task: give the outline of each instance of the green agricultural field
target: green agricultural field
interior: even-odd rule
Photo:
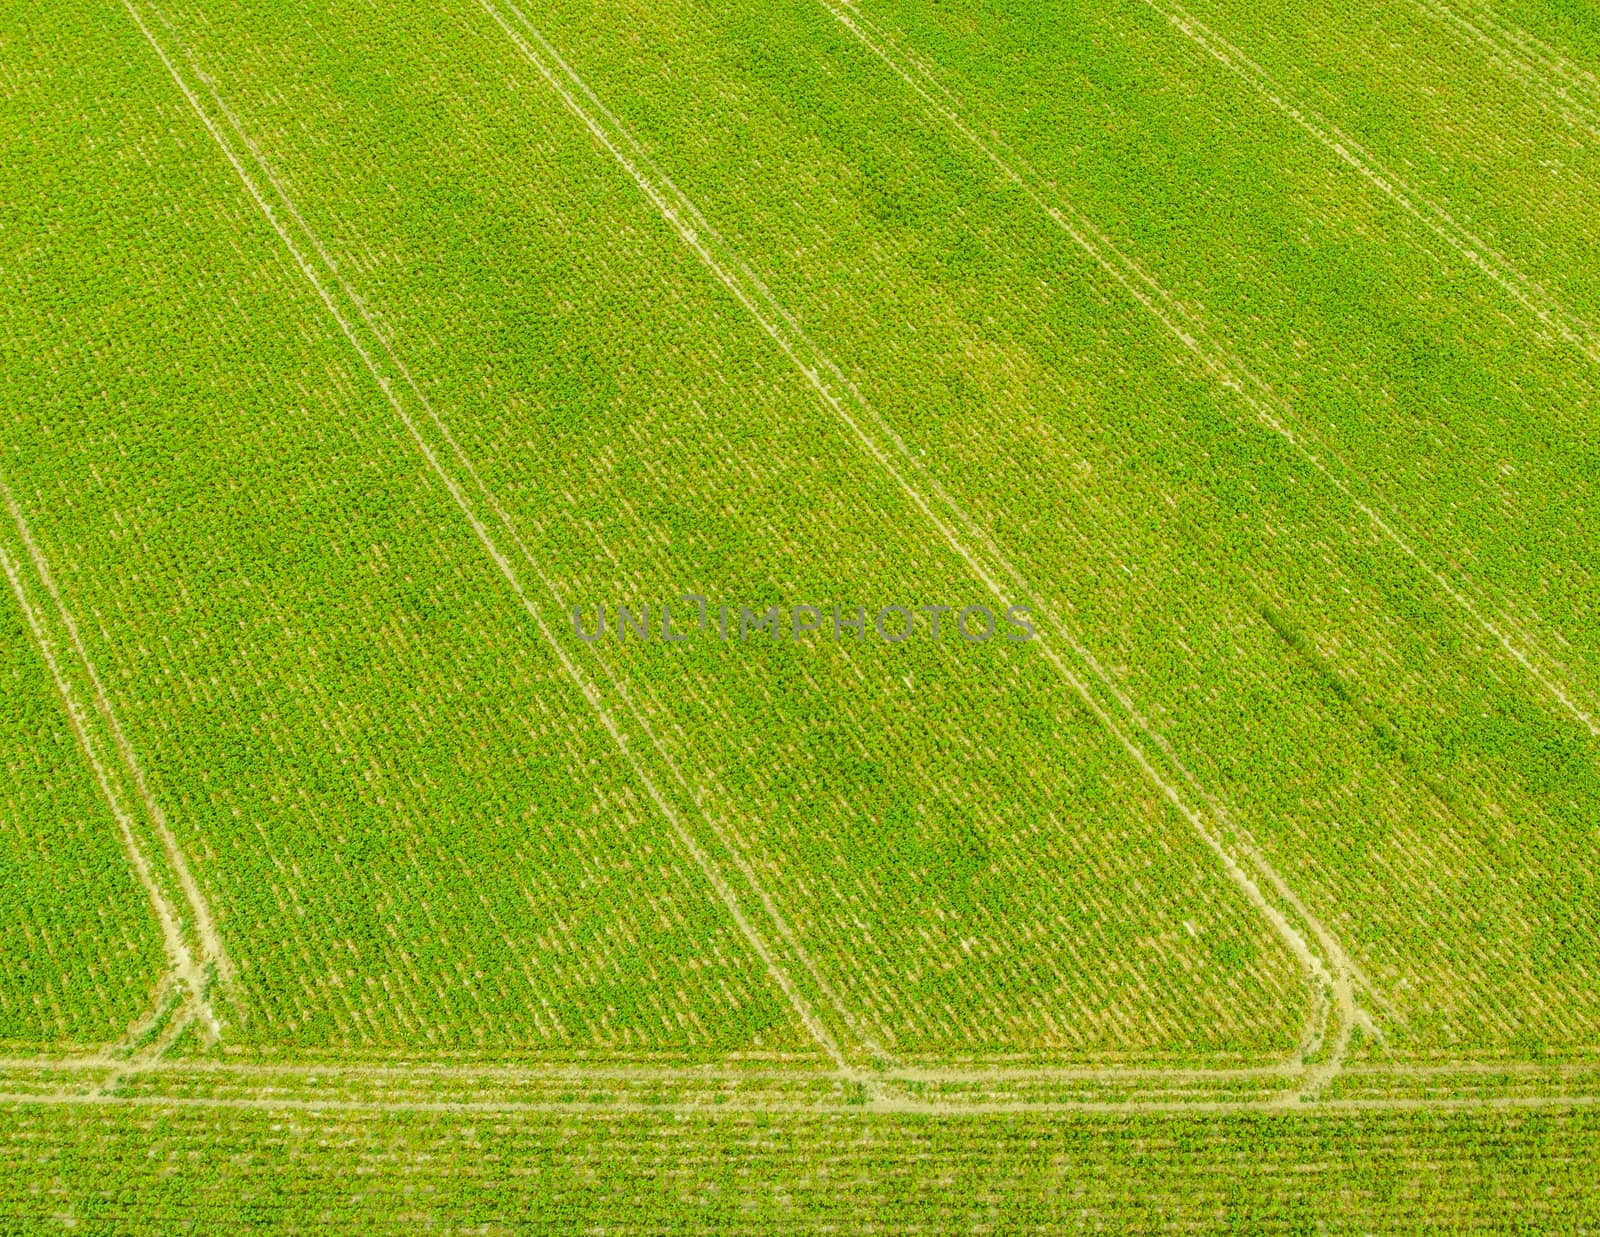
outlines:
[[[1232,1230],[1600,1229],[1600,294],[1600,16],[1572,0],[935,0],[417,0],[12,0],[0,16],[0,1229],[19,1232]]]

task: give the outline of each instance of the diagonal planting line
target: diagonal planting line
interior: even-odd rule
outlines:
[[[1478,49],[1534,97],[1539,105],[1556,114],[1566,123],[1600,139],[1600,80],[1532,35],[1498,19],[1487,5],[1477,3],[1476,23],[1445,0],[1414,0],[1415,6],[1446,26],[1460,39]]]
[[[224,972],[227,963],[212,929],[209,910],[154,799],[150,796],[136,761],[78,633],[75,622],[65,606],[20,507],[4,479],[0,477],[0,495],[19,534],[36,573],[55,604],[58,620],[67,631],[72,653],[90,681],[95,713],[86,712],[58,658],[50,621],[30,600],[20,565],[0,543],[0,563],[56,687],[72,730],[117,824],[126,858],[148,897],[160,928],[170,971],[158,986],[158,1000],[174,974],[185,988],[180,1024],[197,1013],[212,1040],[220,1034],[219,1022],[208,998],[212,974]],[[94,716],[114,735],[113,746],[133,778],[148,815],[158,834],[168,864],[187,901],[202,946],[199,958],[191,948],[182,914],[163,888],[163,877],[140,843],[136,822],[113,770],[117,759],[103,751]],[[142,1017],[129,1032],[136,1036],[148,1020]]]
[[[626,129],[510,0],[478,0],[607,152],[629,174],[654,207],[797,368],[870,459],[880,466],[954,553],[1000,604],[1017,596],[1035,597],[1022,575],[937,481],[856,387],[838,369],[694,205],[652,161]],[[1093,680],[1114,698],[1126,721],[1121,723],[1047,637],[1035,638],[1045,657],[1166,799],[1187,820],[1233,881],[1302,966],[1311,995],[1313,1028],[1307,1037],[1330,1054],[1325,1064],[1308,1071],[1306,1091],[1315,1090],[1339,1067],[1355,1024],[1372,1025],[1355,1000],[1355,984],[1363,981],[1333,934],[1316,922],[1295,898],[1291,904],[1327,957],[1325,961],[1233,852],[1238,849],[1275,892],[1292,897],[1285,883],[1253,846],[1240,847],[1228,835],[1242,833],[1052,608],[1040,606],[1052,630]],[[1158,769],[1144,742],[1156,748],[1177,777],[1208,805],[1211,819],[1193,806],[1174,780]],[[501,6],[515,16],[515,27],[498,11]]]
[[[962,116],[937,97],[915,62],[870,28],[843,0],[818,0],[834,18],[1014,185],[1193,356],[1202,371],[1243,400],[1258,422],[1277,435],[1353,506],[1379,535],[1407,559],[1594,737],[1600,737],[1600,722],[1579,699],[1567,669],[1544,652],[1521,630],[1512,637],[1513,622],[1488,617],[1464,590],[1475,585],[1454,582],[1418,550],[1416,542],[1356,493],[1358,474],[1303,425],[1285,400],[1214,340],[1197,316],[1167,291],[1068,200],[1056,206],[1049,187],[1019,159],[1007,159],[997,145],[984,140]]]
[[[97,709],[111,733],[117,752],[131,777],[140,800],[160,840],[163,851],[190,908],[201,947],[201,963],[215,970],[218,979],[231,980],[233,971],[209,905],[189,867],[183,851],[158,800],[150,791],[142,764],[121,725],[80,634],[75,619],[62,598],[46,560],[8,488],[0,487],[42,583],[54,602],[78,658],[88,676]]]
[[[43,1054],[0,1058],[0,1072],[96,1073],[111,1065],[126,1065],[126,1072],[177,1079],[267,1083],[285,1079],[308,1083],[358,1081],[384,1091],[385,1084],[431,1086],[450,1082],[474,1090],[605,1079],[663,1086],[708,1081],[829,1078],[810,1060],[781,1059],[705,1064],[622,1058],[600,1062],[565,1059],[464,1062],[456,1057],[315,1058],[278,1060],[155,1059],[143,1054],[126,1061],[101,1055],[67,1056]],[[1236,1082],[1266,1082],[1295,1072],[1287,1065],[1200,1067],[1123,1060],[1113,1063],[975,1065],[968,1067],[909,1065],[887,1075],[896,1081],[1123,1084],[1132,1082],[1147,1090],[1190,1084],[1207,1087]],[[1524,1057],[1387,1059],[1348,1067],[1343,1076],[1423,1080],[1454,1076],[1507,1078],[1551,1076],[1600,1080],[1600,1062],[1581,1056],[1571,1061],[1542,1062]]]
[[[471,463],[373,319],[364,302],[347,283],[253,143],[213,91],[212,97],[237,139],[247,147],[284,208],[283,216],[274,208],[217,122],[213,119],[141,15],[134,0],[123,0],[125,8],[280,240],[382,392],[427,465],[465,517],[483,547],[606,730],[767,971],[803,1027],[842,1073],[854,1074],[841,1046],[775,955],[775,951],[747,915],[720,869],[687,829],[678,811],[652,778],[602,697],[551,631],[525,589],[519,571],[501,549],[467,489],[446,465],[446,456],[470,478],[520,552],[529,569],[561,609],[561,597]],[[815,967],[750,869],[707,814],[707,823],[730,854],[790,949],[820,984]],[[446,453],[438,452],[402,399],[401,390],[409,388],[446,444]],[[285,214],[316,254],[333,281],[324,281],[294,237]],[[634,716],[678,781],[687,784],[637,711]],[[400,376],[402,387],[397,387],[377,360],[380,352]],[[354,306],[359,325],[338,305],[335,288]],[[620,691],[608,665],[599,660],[614,689]],[[377,342],[376,350],[362,341],[363,328]],[[190,58],[190,69],[205,80]],[[870,1052],[876,1045],[862,1041]]]

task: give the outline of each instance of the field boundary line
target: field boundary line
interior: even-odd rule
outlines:
[[[161,933],[168,971],[157,980],[151,1012],[140,1014],[124,1037],[124,1043],[158,1024],[164,1012],[165,995],[175,978],[186,990],[175,1019],[181,1026],[198,1013],[212,1039],[220,1037],[220,1024],[209,1000],[210,978],[205,971],[217,961],[206,953],[197,961],[188,939],[182,914],[166,894],[156,868],[140,842],[135,818],[117,785],[111,762],[99,749],[93,725],[58,660],[47,620],[35,607],[24,584],[20,565],[0,540],[0,564],[51,677],[79,747],[118,826],[124,855],[149,901]],[[45,573],[48,569],[8,483],[0,476],[0,494],[35,569],[56,604],[59,619],[69,632],[80,665],[88,674],[101,723],[114,727],[114,716],[61,597]],[[124,758],[132,749],[117,745]]]
[[[1487,5],[1476,4],[1476,22],[1445,0],[1414,0],[1415,6],[1455,33],[1460,42],[1474,46],[1528,92],[1541,107],[1560,117],[1567,124],[1600,139],[1600,108],[1573,96],[1573,91],[1587,92],[1600,99],[1600,80],[1570,61],[1535,36],[1499,19]]]
[[[818,1059],[781,1064],[736,1064],[720,1063],[659,1065],[618,1062],[517,1062],[465,1064],[422,1058],[390,1063],[330,1060],[242,1061],[202,1057],[139,1058],[131,1062],[102,1054],[92,1056],[0,1058],[0,1071],[74,1072],[126,1067],[126,1072],[184,1076],[295,1078],[302,1077],[370,1080],[454,1079],[469,1082],[525,1083],[603,1079],[623,1081],[696,1082],[758,1078],[835,1079],[838,1071],[815,1064]],[[1139,1063],[1093,1064],[944,1068],[926,1064],[881,1069],[874,1076],[893,1082],[976,1082],[983,1081],[1120,1083],[1143,1082],[1219,1082],[1298,1077],[1301,1067],[1283,1060],[1257,1066]],[[1600,1063],[1591,1070],[1600,1076]]]
[[[867,33],[867,22],[842,0],[817,0],[847,31],[981,154],[1145,310],[1193,357],[1201,372],[1243,400],[1258,422],[1285,442],[1365,519],[1374,531],[1412,563],[1592,736],[1600,739],[1600,720],[1569,693],[1580,691],[1570,680],[1570,672],[1518,627],[1518,639],[1553,668],[1554,673],[1540,665],[1463,591],[1463,586],[1483,590],[1467,581],[1460,588],[1426,558],[1393,521],[1357,495],[1351,479],[1360,475],[1319,439],[1279,394],[1216,341],[1197,315],[1158,283],[1065,197],[1059,207],[1049,199],[1054,190],[1015,155],[1009,161],[956,111],[935,97],[911,58],[884,35]],[[1158,13],[1164,12],[1154,0],[1144,0]],[[1600,337],[1596,337],[1596,357],[1600,360]]]
[[[214,1057],[115,1057],[102,1052],[91,1055],[0,1057],[0,1073],[74,1074],[108,1071],[183,1081],[206,1077],[215,1081],[300,1078],[334,1082],[455,1082],[479,1086],[598,1082],[680,1084],[759,1081],[825,1082],[839,1078],[837,1071],[816,1057],[777,1062],[634,1063],[623,1060],[580,1062],[567,1060],[464,1063],[425,1057],[385,1062],[351,1059],[232,1060]],[[1255,1066],[1085,1061],[1066,1065],[972,1066],[961,1070],[921,1064],[883,1070],[879,1076],[886,1082],[909,1084],[929,1082],[1135,1085],[1224,1084],[1299,1076],[1301,1068],[1285,1061]],[[1600,1058],[1541,1061],[1525,1057],[1476,1058],[1361,1060],[1344,1065],[1340,1081],[1460,1079],[1475,1077],[1545,1079],[1592,1078],[1600,1084]]]
[[[479,541],[606,730],[663,816],[791,1007],[800,1024],[843,1075],[855,1073],[836,1040],[748,917],[716,864],[694,838],[643,764],[600,696],[550,630],[537,606],[529,599],[517,571],[495,541],[464,488],[439,457],[352,325],[224,136],[139,13],[134,0],[123,0],[124,6],[230,165],[390,404],[428,466],[465,517]],[[248,147],[284,205],[395,368],[429,414],[458,463],[473,480],[519,546],[526,561],[559,606],[561,598],[444,423],[393,350],[385,334],[373,322],[364,302],[352,291],[259,152],[212,89],[213,97],[240,141]],[[676,771],[657,742],[658,755]],[[641,718],[640,725],[654,742],[655,736]],[[191,58],[191,68],[210,85]],[[760,899],[760,886],[751,881]]]
[[[686,195],[654,163],[642,147],[511,0],[499,0],[540,45],[544,55],[537,54],[498,13],[494,0],[478,0],[608,153],[622,166],[665,220],[775,342],[859,443],[943,538],[947,546],[1003,605],[1008,599],[996,575],[1008,577],[1026,597],[1038,601],[1019,572],[923,466],[873,406],[807,334]],[[1231,880],[1257,909],[1302,968],[1311,1000],[1310,1031],[1301,1044],[1330,1048],[1329,1061],[1312,1068],[1307,1081],[1313,1090],[1326,1083],[1342,1060],[1355,1024],[1372,1026],[1353,996],[1355,969],[1332,936],[1313,919],[1307,919],[1320,946],[1334,948],[1326,964],[1206,822],[1047,641],[1037,640],[1046,658],[1172,806],[1190,823]],[[1113,696],[1132,722],[1216,812],[1222,811],[1216,800],[1198,788],[1198,781],[1050,606],[1038,605],[1058,635]],[[928,481],[938,503],[981,547],[991,561],[985,565],[894,461],[891,454],[846,406],[846,401],[877,423],[914,472]],[[1253,864],[1264,867],[1273,888],[1288,887],[1253,847],[1247,852]],[[565,85],[546,62],[545,56],[560,66]],[[574,93],[574,89],[592,104],[592,113]],[[1331,1046],[1326,1044],[1329,1021],[1333,1021]]]
[[[1316,1099],[1289,1105],[1276,1098],[1218,1099],[1045,1100],[1036,1103],[1018,1102],[917,1100],[904,1097],[765,1102],[728,1097],[719,1103],[708,1100],[681,1102],[621,1101],[418,1100],[137,1094],[108,1092],[0,1092],[0,1107],[108,1107],[326,1113],[507,1115],[624,1116],[645,1115],[739,1118],[762,1114],[969,1117],[1088,1114],[1109,1116],[1170,1115],[1276,1114],[1288,1118],[1359,1113],[1540,1110],[1600,1107],[1600,1095],[1572,1094],[1457,1097],[1377,1097],[1354,1099]]]

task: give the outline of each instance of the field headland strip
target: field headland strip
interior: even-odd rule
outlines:
[[[1068,1081],[1030,1091],[999,1084],[971,1090],[944,1092],[881,1080],[871,1089],[836,1073],[792,1080],[771,1075],[732,1080],[715,1077],[569,1077],[541,1080],[524,1087],[434,1088],[400,1085],[387,1089],[327,1072],[311,1084],[284,1086],[272,1079],[199,1080],[130,1069],[103,1081],[87,1073],[77,1081],[59,1078],[28,1087],[13,1077],[0,1084],[0,1106],[35,1106],[248,1109],[286,1112],[556,1114],[601,1116],[622,1113],[722,1116],[790,1113],[863,1113],[971,1117],[1035,1114],[1160,1114],[1255,1113],[1291,1116],[1355,1112],[1593,1108],[1600,1103],[1600,1095],[1583,1085],[1593,1078],[1543,1077],[1534,1088],[1492,1087],[1460,1092],[1322,1095],[1300,1103],[1284,1103],[1281,1092],[1263,1081],[1181,1080],[1125,1078],[1105,1083]]]
[[[823,1058],[684,1064],[615,1061],[471,1063],[427,1059],[367,1063],[337,1060],[227,1061],[213,1058],[89,1057],[0,1060],[0,1103],[126,1103],[327,1110],[605,1113],[614,1111],[729,1112],[869,1111],[956,1114],[1049,1112],[1308,1111],[1586,1106],[1600,1102],[1600,1059],[1590,1051],[1565,1060],[1367,1060],[1349,1065],[1329,1088],[1313,1096],[1292,1088],[1303,1072],[1292,1066],[1244,1067],[1120,1064],[966,1070],[883,1068],[866,1078],[843,1075]]]

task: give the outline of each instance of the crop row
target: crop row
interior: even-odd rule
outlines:
[[[611,1232],[946,1231],[1054,1232],[1080,1225],[1127,1231],[1239,1228],[1255,1232],[1404,1232],[1508,1227],[1580,1231],[1600,1219],[1591,1185],[1597,1129],[1593,1112],[1149,1117],[1110,1120],[1088,1116],[908,1121],[871,1115],[549,1116],[352,1115],[222,1110],[11,1107],[0,1113],[0,1216],[35,1220],[48,1210],[91,1232],[229,1231],[269,1226],[278,1231],[566,1232],[601,1225]]]

